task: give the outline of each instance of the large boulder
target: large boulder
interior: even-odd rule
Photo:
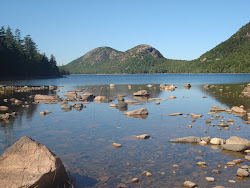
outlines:
[[[67,187],[66,183],[67,179],[67,175],[63,164],[59,157],[53,153],[45,146],[35,141],[28,137],[24,136],[17,142],[5,151],[0,158],[0,186],[3,187],[19,188],[20,187],[37,187],[41,188],[58,187]]]
[[[230,137],[230,138],[226,140],[226,144],[241,144],[246,145],[247,148],[250,149],[250,141],[246,139],[240,137],[234,136]]]
[[[169,142],[178,143],[198,143],[202,141],[203,140],[199,137],[191,136],[187,137],[184,137],[180,138],[170,139]]]

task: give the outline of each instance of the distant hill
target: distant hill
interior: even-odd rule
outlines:
[[[70,73],[79,74],[120,74],[125,73],[129,74],[144,73],[250,73],[250,22],[244,26],[236,33],[231,37],[214,48],[200,56],[199,58],[191,61],[179,60],[173,60],[165,58],[158,50],[146,44],[137,46],[124,52],[118,51],[109,47],[102,47],[92,50],[84,55],[64,66]]]

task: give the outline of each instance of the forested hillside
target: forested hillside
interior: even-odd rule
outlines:
[[[0,79],[26,78],[41,77],[56,77],[61,76],[55,57],[52,54],[49,59],[45,54],[39,53],[37,46],[29,35],[21,39],[21,32],[17,29],[14,34],[9,26],[6,30],[2,25],[0,31],[0,58],[1,70]]]
[[[154,48],[148,45],[139,45],[125,52],[121,52],[108,47],[101,47],[93,50],[64,66],[70,73],[79,74],[120,74],[127,73],[125,74],[148,73],[250,73],[250,22],[244,26],[236,33],[231,37],[214,48],[200,56],[200,58],[191,61],[179,60],[173,60],[164,58],[160,52]]]

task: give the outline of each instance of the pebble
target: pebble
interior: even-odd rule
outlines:
[[[232,161],[235,162],[237,164],[239,164],[243,162],[243,160],[241,159],[236,159]]]
[[[212,177],[207,177],[205,178],[207,182],[214,182],[216,180]]]
[[[229,183],[236,183],[236,181],[234,180],[229,180]]]
[[[133,177],[132,182],[137,183],[138,183],[139,179],[140,178],[134,178]]]
[[[202,151],[198,151],[199,154],[203,154],[203,152]]]
[[[206,129],[205,131],[204,129],[204,133],[207,133]]]
[[[202,165],[206,165],[206,162],[197,162],[197,165],[202,166]]]
[[[211,171],[213,172],[211,173],[215,174],[219,174],[220,172],[220,171],[215,169]]]
[[[250,156],[245,155],[245,159],[246,161],[250,161]]]
[[[192,128],[192,125],[188,125],[187,127],[190,128]]]
[[[153,175],[149,172],[147,172],[146,175],[147,177],[151,177]]]
[[[122,145],[118,143],[113,143],[112,146],[117,148],[122,147]]]
[[[155,105],[160,105],[160,102],[156,102]]]
[[[171,167],[176,168],[180,166],[176,164]]]
[[[230,166],[235,166],[237,164],[233,161],[232,162],[228,162],[227,165],[227,166],[232,167]]]
[[[192,188],[197,187],[197,184],[193,182],[189,181],[185,181],[183,184],[184,187],[187,187]]]

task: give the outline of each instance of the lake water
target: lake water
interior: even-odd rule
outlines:
[[[250,80],[250,74],[160,74],[158,75],[71,75],[66,78],[33,80],[9,81],[1,81],[0,84],[20,86],[47,86],[52,85],[65,87],[57,87],[61,91],[56,94],[62,97],[69,91],[84,88],[83,92],[92,92],[95,96],[102,95],[113,97],[119,94],[125,95],[125,100],[133,100],[138,101],[140,105],[128,105],[128,111],[147,107],[149,113],[146,119],[127,117],[122,110],[110,108],[110,104],[118,104],[117,97],[110,103],[103,103],[89,102],[80,112],[74,109],[65,113],[61,108],[61,104],[31,104],[32,100],[28,96],[38,93],[49,94],[54,92],[48,90],[25,93],[8,92],[0,95],[0,104],[9,106],[8,112],[20,112],[16,118],[7,122],[0,122],[0,155],[8,147],[25,135],[45,145],[62,159],[65,166],[75,180],[76,187],[117,187],[117,185],[129,187],[182,187],[182,183],[187,180],[197,183],[199,187],[213,187],[219,185],[227,187],[248,187],[250,183],[249,178],[237,178],[236,173],[239,166],[224,168],[227,162],[240,158],[244,161],[241,165],[249,164],[244,158],[245,153],[224,151],[217,147],[168,143],[169,139],[187,136],[212,137],[227,139],[232,136],[238,136],[250,140],[250,126],[241,122],[248,120],[246,116],[241,117],[223,112],[218,114],[208,115],[211,106],[219,106],[229,109],[233,106],[244,105],[246,110],[250,112],[250,100],[246,97],[241,97],[241,92]],[[150,94],[150,98],[169,99],[164,101],[160,100],[160,105],[155,105],[155,101],[150,101],[140,98],[134,98],[132,93],[145,88]],[[12,97],[29,102],[29,108],[23,108],[22,105],[14,106],[9,103],[4,103],[2,99]],[[229,119],[235,119],[234,125],[230,125],[229,130],[219,129],[218,125],[221,120],[227,121]],[[160,90],[159,85],[163,83],[177,85],[176,90],[171,92]],[[152,137],[146,140],[134,139],[134,135],[148,134]],[[199,161],[207,162],[208,168],[201,168],[195,164]],[[205,115],[193,122],[190,113]],[[45,109],[53,112],[45,116],[38,114]],[[208,89],[203,88],[204,84],[215,84],[215,88]],[[144,170],[152,173],[152,178],[141,174]],[[215,177],[215,182],[206,182],[205,177]],[[168,116],[170,113],[182,112],[183,116]],[[123,144],[121,148],[111,147],[114,142]],[[213,118],[212,123],[215,127],[205,123],[208,118]],[[189,89],[183,88],[185,83],[189,83],[193,86]],[[139,183],[130,182],[133,177],[139,178]],[[214,169],[221,170],[220,174],[211,174]],[[116,84],[115,88],[108,88],[111,83]],[[177,96],[173,101],[168,96]],[[227,182],[230,180],[236,180],[234,184]],[[180,166],[173,169],[174,163]],[[146,84],[153,84],[150,89]],[[214,115],[221,116],[216,119]],[[131,90],[127,87],[131,84]],[[192,128],[187,127],[192,124]],[[202,150],[202,154],[197,153]]]

